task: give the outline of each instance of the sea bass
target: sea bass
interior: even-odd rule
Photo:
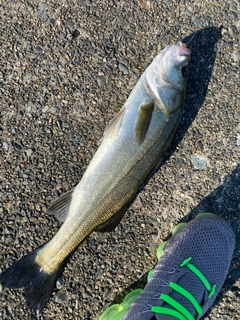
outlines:
[[[54,237],[44,245],[17,262],[0,274],[0,282],[6,287],[22,288],[27,305],[32,311],[38,313],[45,307],[55,285],[56,280],[63,269],[66,259],[87,236],[93,231],[109,231],[114,229],[120,221],[127,207],[135,194],[144,181],[159,165],[164,153],[173,137],[182,114],[187,80],[187,70],[189,65],[191,52],[181,41],[176,44],[167,46],[153,61],[143,74],[120,111],[111,121],[104,133],[102,141],[97,151],[78,185],[73,189],[64,194],[51,204],[47,212],[55,215],[60,222],[64,222]]]

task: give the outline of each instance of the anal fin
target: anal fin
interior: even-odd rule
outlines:
[[[128,206],[126,205],[121,209],[113,216],[108,220],[102,224],[96,227],[94,231],[101,232],[108,232],[113,231],[120,222],[124,215]]]

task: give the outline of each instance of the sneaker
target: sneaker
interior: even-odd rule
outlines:
[[[177,320],[196,320],[202,318],[213,303],[225,280],[230,266],[235,244],[235,236],[232,229],[225,220],[211,213],[202,213],[189,223],[181,223],[173,230],[171,238],[159,246],[157,253],[159,261],[154,271],[149,271],[148,278],[148,282],[144,290],[137,289],[129,293],[121,304],[116,304],[111,306],[100,316],[99,320]]]

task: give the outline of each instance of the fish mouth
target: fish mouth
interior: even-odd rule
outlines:
[[[188,58],[190,58],[191,54],[191,50],[187,48],[186,44],[181,42],[180,40],[177,44],[178,46],[179,56],[184,56]]]

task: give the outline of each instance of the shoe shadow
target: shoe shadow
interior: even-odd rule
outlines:
[[[215,301],[213,305],[214,306],[218,305],[219,301],[223,298],[223,291],[230,290],[235,293],[236,297],[240,298],[239,287],[234,285],[240,278],[240,255],[236,253],[240,251],[240,164],[235,169],[231,174],[226,176],[223,183],[202,200],[193,210],[185,215],[181,222],[187,222],[191,220],[198,214],[202,212],[210,212],[218,215],[225,219],[231,226],[235,234],[236,240],[235,246],[235,250],[233,256],[229,273],[224,283],[223,288],[220,292]]]
[[[240,166],[239,164],[231,174],[226,176],[223,183],[217,188],[204,198],[191,212],[187,213],[183,219],[188,221],[193,218],[200,212],[211,212],[221,216],[223,218],[228,221],[231,225],[235,233],[236,233],[240,226],[237,222],[237,217],[240,217]],[[240,245],[240,238],[239,243]]]
[[[225,282],[224,286],[227,290],[230,286],[232,291],[239,291],[238,287],[234,288],[234,284],[240,277],[240,257],[237,253],[240,249],[240,166],[239,164],[231,174],[226,176],[224,182],[207,196],[190,212],[182,219],[182,223],[188,221],[194,218],[198,213],[203,212],[211,212],[216,214],[220,216],[226,220],[231,226],[236,236],[235,253],[233,256],[231,267],[228,277]],[[236,294],[240,297],[239,293]]]

